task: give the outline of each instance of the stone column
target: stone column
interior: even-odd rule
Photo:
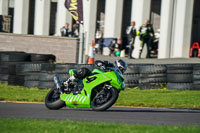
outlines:
[[[29,8],[29,0],[18,0],[14,2],[14,24],[13,33],[22,34],[27,34],[28,32],[28,24]]]
[[[8,7],[9,9],[8,4],[8,0],[0,0],[0,15],[8,15]]]
[[[150,19],[150,14],[151,4],[151,0],[133,0],[132,3],[132,13],[131,20],[136,22],[136,27],[138,31],[139,29],[139,27],[143,24],[146,19]],[[139,57],[140,43],[139,37],[136,37],[135,43],[135,47],[133,53],[133,57],[137,58]],[[147,50],[148,49],[144,48],[143,53],[145,53],[146,55]],[[142,57],[144,57],[143,55],[145,54],[142,54]]]
[[[174,4],[175,4],[174,0],[164,0],[162,1],[161,10],[161,19],[160,34],[159,47],[158,58],[170,58],[171,45],[172,33],[174,13]]]
[[[189,58],[190,47],[191,43],[191,39],[192,23],[193,16],[194,0],[177,0],[175,12],[175,16],[174,31],[174,37],[172,41],[173,41],[172,46],[171,57],[174,58]]]
[[[124,0],[106,0],[105,17],[105,22],[104,37],[121,38],[122,21],[123,8],[123,4]]]
[[[83,3],[84,21],[84,29],[85,45],[85,55],[88,55],[90,46],[92,39],[94,42],[95,38],[96,24],[97,7],[97,0],[84,0]]]
[[[56,34],[59,35],[60,35],[60,28],[62,27],[67,23],[69,23],[69,28],[71,32],[72,27],[71,29],[72,25],[72,18],[70,14],[64,5],[65,0],[58,0],[57,8],[57,12],[56,25]]]
[[[36,1],[35,6],[35,17],[34,34],[37,35],[49,35],[49,31],[50,19],[50,10],[51,0],[36,0],[35,3]]]

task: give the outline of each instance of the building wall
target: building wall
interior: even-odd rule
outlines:
[[[56,56],[56,62],[75,63],[79,62],[78,61],[78,39],[62,37],[54,37],[42,36],[24,35],[8,34],[4,33],[0,33],[0,51],[23,51],[29,53],[48,54],[52,54]]]
[[[177,24],[176,28],[173,23],[172,25],[171,29],[165,32],[164,36],[168,34],[172,37],[164,38],[160,46],[164,44],[163,42],[168,42],[165,49],[160,49],[159,53],[164,53],[167,47],[169,49],[168,53],[172,53],[172,51],[177,51],[170,45],[174,44],[171,42],[181,42],[176,40],[181,38],[173,36],[182,23],[183,27],[180,29],[185,31],[181,33],[188,33],[191,35],[184,35],[187,36],[192,36],[192,38],[187,38],[187,48],[185,47],[185,51],[189,51],[189,45],[196,41],[200,41],[200,14],[199,10],[200,6],[200,0],[194,0],[194,7],[193,23],[192,30],[192,35],[184,30],[187,29],[190,31],[190,27],[186,26],[185,21],[178,22],[180,15],[174,15],[175,13],[169,16],[161,16],[161,10],[169,6],[161,3],[167,2],[165,1],[172,2],[170,5],[175,11],[179,11],[179,6],[180,8],[180,13],[183,13],[182,16],[186,18],[184,19],[189,22],[188,18],[191,19],[190,15],[187,15],[188,11],[184,12],[184,14],[181,9],[184,8],[183,3],[185,2],[187,3],[193,0],[187,0],[183,1],[177,0],[120,0],[84,0],[84,3],[87,3],[87,6],[84,7],[84,13],[85,19],[84,23],[85,27],[84,26],[85,40],[85,55],[88,54],[90,42],[95,39],[95,29],[100,27],[96,25],[97,21],[102,22],[104,21],[104,16],[109,21],[106,23],[102,23],[101,28],[104,33],[110,33],[104,37],[116,37],[120,38],[125,36],[125,30],[127,26],[131,20],[135,20],[137,29],[144,21],[144,19],[150,19],[156,33],[156,30],[161,28],[161,26],[166,27],[165,22],[161,24],[161,18],[169,18],[165,20],[167,21],[172,19],[177,20]],[[51,7],[51,12],[49,13],[51,17],[50,24],[47,29],[50,31],[47,35],[52,35],[55,33],[55,29],[56,25],[55,24],[59,18],[64,18],[56,16],[57,10],[55,4],[59,2],[62,3],[61,0],[49,0],[55,5]],[[33,28],[41,26],[36,24],[34,16],[35,10],[36,10],[34,6],[36,0],[30,0],[29,11],[29,25],[28,34],[34,34]],[[14,14],[14,0],[9,0],[9,16]],[[136,49],[140,49],[140,43],[138,38],[138,42],[136,39],[135,50],[133,53],[136,53],[135,58],[137,58],[138,52]],[[108,10],[107,14],[105,11],[106,3],[108,4]],[[188,55],[184,56],[185,52],[179,56],[188,58]],[[168,56],[163,56],[163,58],[171,58],[171,56],[167,57]],[[182,37],[183,42],[185,43],[185,37]],[[11,25],[13,25],[12,22],[13,17],[11,19]],[[41,18],[45,18],[42,17],[36,21],[39,22]],[[193,6],[191,6],[190,12],[192,10]],[[11,26],[11,32],[14,30]],[[104,24],[107,28],[104,29]],[[178,5],[174,4],[178,2]],[[176,35],[179,35],[177,31]],[[96,3],[98,4],[96,7]],[[184,10],[188,10],[187,8]]]

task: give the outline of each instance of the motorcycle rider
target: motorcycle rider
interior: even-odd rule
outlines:
[[[83,67],[76,71],[74,71],[74,73],[67,81],[63,82],[64,86],[66,87],[65,91],[70,91],[70,88],[73,88],[74,85],[76,85],[77,81],[81,79],[83,79],[91,75],[91,71],[87,68]],[[101,61],[99,60],[95,61],[95,68],[99,69],[103,71],[109,71],[108,67],[113,67],[117,68],[121,71],[122,75],[127,69],[127,64],[124,60],[120,59],[114,62],[114,64],[107,61]]]

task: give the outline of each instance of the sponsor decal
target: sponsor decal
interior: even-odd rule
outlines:
[[[75,20],[80,22],[80,24],[83,20],[83,6],[82,8],[83,4],[82,6],[82,0],[66,0],[65,2],[65,6],[68,10],[72,16]]]

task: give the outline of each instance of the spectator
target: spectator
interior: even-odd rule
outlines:
[[[103,33],[99,30],[97,30],[96,35],[96,41],[95,39],[96,45],[96,50],[98,51],[95,51],[99,54],[102,54],[103,52],[103,40],[104,42],[103,37]]]
[[[79,22],[77,20],[75,25],[74,23],[72,27],[72,31],[71,36],[74,37],[79,37]]]
[[[145,43],[147,46],[147,53],[146,58],[151,58],[150,53],[150,49],[152,40],[154,36],[154,32],[152,24],[149,23],[149,20],[145,20],[145,24],[142,25],[139,30],[140,34],[141,45],[141,49],[139,54],[139,58],[141,58],[141,56]]]
[[[61,35],[61,36],[68,37],[69,37],[69,24],[67,23],[66,22],[65,26],[64,26],[60,29]]]
[[[131,25],[127,27],[126,32],[128,44],[128,49],[129,47],[128,54],[128,58],[133,58],[132,55],[133,49],[134,51],[134,46],[136,34],[135,21],[133,21],[129,24]]]
[[[110,48],[109,46],[110,50],[110,57],[112,55],[116,56],[120,56],[120,48],[122,44],[122,40],[120,39],[116,40],[113,40],[111,43]]]

